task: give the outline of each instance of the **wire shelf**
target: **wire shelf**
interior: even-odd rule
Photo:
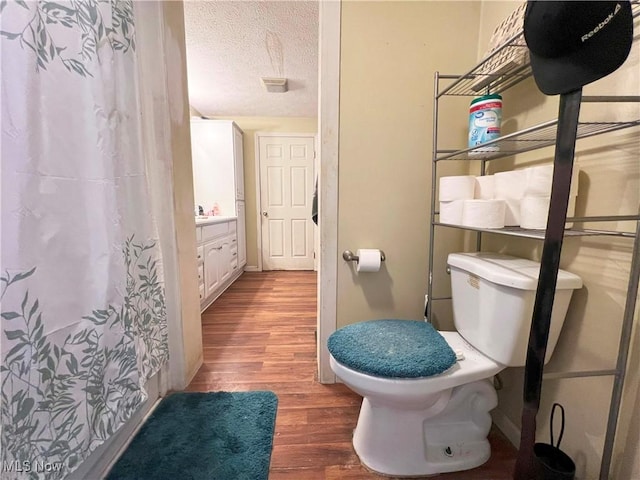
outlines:
[[[454,81],[437,93],[437,99],[444,95],[457,96],[478,96],[488,91],[492,93],[500,93],[504,91],[530,76],[532,72],[528,58],[528,48],[524,39],[524,35],[522,31],[510,39],[470,71],[463,75],[457,76],[445,76],[446,79],[454,79]],[[496,70],[495,63],[500,58],[508,59]]]
[[[514,86],[532,75],[532,71],[529,59],[528,49],[522,29],[484,59],[471,70],[463,75],[444,76],[441,78],[453,80],[453,82],[445,86],[441,92],[439,88],[435,98],[446,95],[455,96],[477,96],[488,92],[493,93],[500,93]],[[640,1],[635,0],[631,2],[633,18],[640,16]]]
[[[434,225],[484,233],[488,233],[540,240],[544,240],[545,236],[545,230],[536,230],[526,229],[519,227],[506,227],[499,229],[492,229],[471,227],[462,225],[434,222]],[[585,229],[566,229],[564,233],[565,237],[605,236],[627,238],[634,238],[635,234],[631,232],[624,232],[612,231]],[[572,222],[572,218],[567,218],[567,222]]]
[[[483,144],[479,147],[463,149],[455,151],[447,150],[437,150],[435,161],[448,160],[492,160],[554,145],[556,140],[557,126],[557,120],[553,120],[518,132],[516,132]],[[579,139],[640,125],[640,119],[623,122],[580,122],[578,126],[577,138]]]

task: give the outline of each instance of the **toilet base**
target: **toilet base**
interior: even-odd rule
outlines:
[[[399,477],[414,477],[466,470],[480,466],[490,458],[490,447],[487,437],[492,424],[489,411],[497,406],[497,394],[489,380],[481,380],[438,393],[439,398],[424,402],[431,405],[425,408],[416,407],[408,409],[405,404],[400,410],[388,404],[376,404],[369,398],[364,398],[353,440],[354,449],[365,467],[383,475]]]

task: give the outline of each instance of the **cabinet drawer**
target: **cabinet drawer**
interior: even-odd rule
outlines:
[[[203,287],[204,285],[204,265],[199,265],[198,268],[198,282],[199,286]]]
[[[238,267],[238,264],[237,257],[233,257],[233,259],[230,264],[232,272],[233,272],[237,271]]]
[[[196,242],[199,243],[202,241],[202,228],[204,227],[196,227]]]
[[[203,246],[199,246],[198,248],[197,246],[197,260],[198,264],[202,264],[204,261],[204,248]]]
[[[228,233],[228,223],[225,222],[217,224],[203,226],[202,241],[207,241],[214,238],[224,235]]]
[[[199,290],[199,298],[201,302],[204,300],[205,296],[205,292],[204,285],[200,285]]]

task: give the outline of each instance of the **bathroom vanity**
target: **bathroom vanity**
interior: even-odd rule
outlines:
[[[199,291],[201,311],[203,311],[215,301],[241,274],[246,263],[246,246],[244,240],[244,225],[238,226],[238,218],[233,216],[196,217],[196,233]]]
[[[211,212],[212,216],[196,216],[196,233],[200,303],[202,311],[214,302],[240,275],[246,262],[246,241],[243,155],[243,132],[233,121],[198,118],[191,118],[191,134],[195,206],[203,206],[204,212]]]

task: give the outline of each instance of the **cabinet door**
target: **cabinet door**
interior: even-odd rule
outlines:
[[[219,241],[220,245],[220,251],[218,272],[219,276],[219,284],[222,285],[231,275],[232,268],[231,267],[231,242],[229,237]]]
[[[238,267],[241,268],[246,264],[246,236],[245,215],[245,202],[236,202],[237,220],[237,249]]]
[[[206,244],[204,249],[205,255],[204,265],[205,275],[205,298],[207,298],[214,293],[221,283],[220,276],[220,261],[222,248],[220,240],[219,241]]]
[[[243,152],[243,133],[238,127],[234,125],[233,132],[234,162],[234,174],[235,180],[236,200],[244,200],[244,175]]]

